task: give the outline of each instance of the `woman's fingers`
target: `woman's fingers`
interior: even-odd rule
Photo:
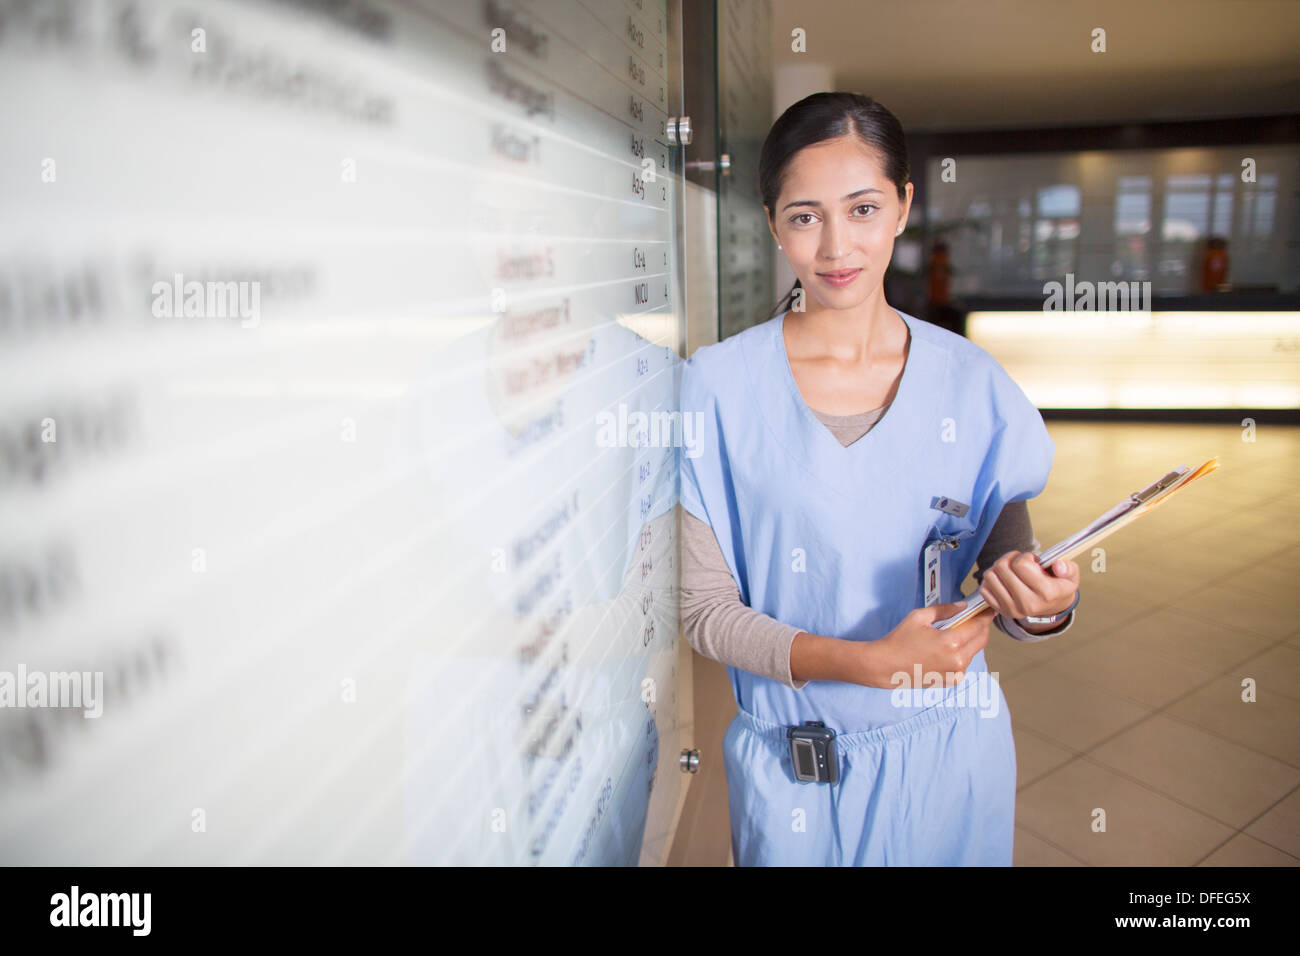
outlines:
[[[1049,568],[1040,568],[1041,579],[1045,584],[1047,595],[1045,602],[1041,607],[1040,613],[1049,613],[1058,610],[1072,601],[1075,593],[1079,586],[1080,572],[1077,564],[1072,561],[1056,561],[1050,568],[1051,573],[1047,573]]]
[[[1064,559],[1055,562],[1052,566],[1052,572],[1055,577],[1069,581],[1073,586],[1072,590],[1078,587],[1080,580],[1080,569],[1077,563],[1072,560]]]
[[[1021,618],[1032,615],[1048,613],[1069,602],[1078,586],[1079,566],[1073,561],[1055,562],[1050,573],[1038,563],[1037,556],[1030,552],[1011,552],[998,559],[984,576],[980,591],[987,602],[1005,617]]]
[[[1052,603],[1059,595],[1060,582],[1044,570],[1032,552],[1020,552],[1011,554],[1008,566],[1014,577],[1009,583],[1009,589],[1025,609],[1035,602]]]
[[[999,574],[999,569],[996,564],[983,577],[980,592],[988,603],[996,612],[1004,617],[1024,617],[1024,613],[1011,593],[1007,584],[1002,577],[1009,573],[1005,568],[1001,569],[1003,573]],[[1012,580],[1019,580],[1012,574]]]

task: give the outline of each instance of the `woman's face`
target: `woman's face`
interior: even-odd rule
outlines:
[[[851,135],[804,148],[791,160],[775,210],[768,209],[769,226],[800,281],[806,296],[824,308],[847,309],[859,305],[881,288],[896,237],[905,225],[913,194],[913,184],[907,182],[905,199],[900,202],[896,186],[885,176],[879,154]],[[826,274],[860,269],[848,283],[833,283]]]

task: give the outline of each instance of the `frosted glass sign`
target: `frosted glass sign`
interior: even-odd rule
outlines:
[[[683,319],[677,260],[680,173],[664,128],[681,88],[664,0],[313,4],[100,2],[7,5],[0,46],[0,358],[0,694],[14,692],[0,712],[0,861],[19,864],[396,863],[618,864],[661,861],[679,791],[676,684],[675,445],[636,425],[646,415],[674,411]]]

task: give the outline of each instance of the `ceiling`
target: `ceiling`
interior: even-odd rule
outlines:
[[[830,66],[837,88],[870,94],[896,113],[908,131],[1092,125],[1121,122],[1211,118],[1300,112],[1300,0],[853,0],[772,0],[774,65],[819,63]],[[795,26],[806,29],[807,53],[792,53],[790,35]],[[1091,53],[1092,31],[1098,26],[1106,30],[1106,53]]]

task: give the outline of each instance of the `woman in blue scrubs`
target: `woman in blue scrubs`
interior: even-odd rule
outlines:
[[[1038,496],[1050,474],[1055,449],[1037,410],[989,353],[960,336],[900,312],[884,301],[883,277],[913,197],[903,132],[894,115],[867,96],[820,92],[793,105],[775,122],[761,150],[760,187],[772,234],[799,279],[776,317],[695,352],[682,369],[682,410],[698,428],[697,443],[681,457],[681,506],[711,527],[746,606],[800,630],[790,646],[790,669],[799,689],[733,666],[728,669],[739,709],[723,740],[735,857],[739,865],[1010,865],[1014,829],[1015,751],[1005,699],[985,666],[984,649],[994,612],[1044,632],[1077,601],[1079,570],[1070,560],[1043,569],[1030,551],[1007,554],[986,570],[980,590],[992,607],[954,630],[931,626],[962,608],[960,587],[1005,504]],[[851,415],[884,406],[885,414],[865,435],[845,447],[814,414]],[[831,739],[829,744],[792,744],[790,732]]]

